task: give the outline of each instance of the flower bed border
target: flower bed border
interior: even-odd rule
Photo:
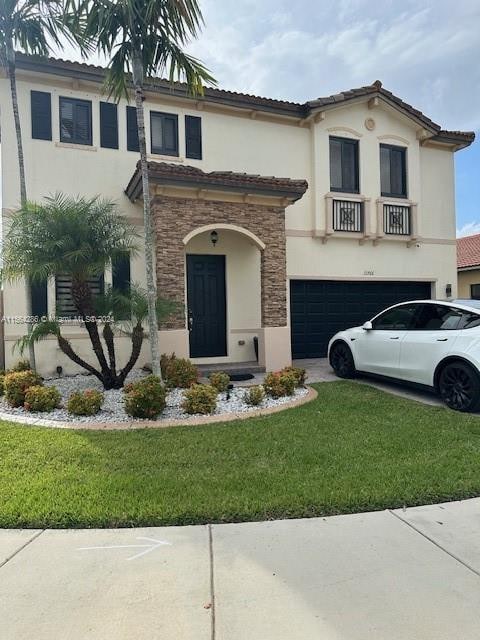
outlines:
[[[307,385],[307,393],[299,398],[289,401],[277,406],[243,412],[218,414],[207,416],[197,416],[190,419],[146,420],[136,420],[120,422],[66,422],[36,418],[32,416],[22,416],[0,412],[0,420],[20,423],[26,426],[36,426],[52,428],[78,430],[98,430],[102,431],[113,430],[132,430],[150,428],[166,428],[178,426],[203,425],[213,423],[240,420],[277,413],[292,408],[305,404],[314,400],[318,394],[316,390]]]

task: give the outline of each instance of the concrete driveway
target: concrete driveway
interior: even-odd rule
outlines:
[[[402,510],[299,520],[205,526],[108,530],[0,531],[0,637],[4,640],[213,640],[454,640],[479,640],[480,631],[480,498],[467,501]]]
[[[438,406],[444,406],[440,399],[432,393],[408,387],[399,383],[379,381],[363,376],[355,379],[356,382],[366,384],[395,395],[427,404]],[[335,375],[326,357],[317,359],[304,359],[294,361],[293,365],[307,369],[308,383],[335,381],[340,380]]]

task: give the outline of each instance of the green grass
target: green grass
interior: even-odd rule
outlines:
[[[480,419],[396,397],[370,387],[347,381],[315,385],[320,395],[315,402],[271,416],[227,423],[156,430],[104,432],[55,430],[0,423],[0,527],[76,527],[178,524],[254,520],[336,514],[437,502],[480,495]]]

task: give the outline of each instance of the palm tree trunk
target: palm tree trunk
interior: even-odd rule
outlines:
[[[103,337],[106,344],[109,358],[110,368],[112,372],[116,375],[116,356],[115,352],[114,335],[110,323],[106,322],[104,326],[103,333]]]
[[[120,382],[122,387],[128,374],[131,370],[139,358],[142,345],[144,337],[144,333],[143,328],[141,324],[137,324],[133,329],[131,338],[132,342],[132,348],[131,355],[128,362],[125,366],[120,372],[118,376]]]
[[[105,382],[102,373],[98,371],[92,366],[77,355],[72,348],[70,343],[67,339],[60,335],[58,335],[57,340],[59,347],[63,353],[69,357],[72,361],[88,371],[93,375],[99,379],[105,387]]]
[[[143,68],[141,59],[138,55],[133,58],[133,79],[135,90],[135,97],[138,133],[142,177],[145,248],[146,285],[147,291],[149,340],[152,370],[153,374],[161,378],[160,357],[158,335],[158,327],[156,311],[156,303],[157,295],[154,271],[154,245],[155,241],[150,203],[149,179],[148,173],[143,100]]]
[[[90,286],[85,280],[79,277],[72,276],[72,296],[75,306],[82,317],[92,345],[93,350],[98,360],[103,378],[103,384],[106,389],[114,388],[115,382],[116,372],[111,370],[106,360],[101,341],[97,323],[95,319],[95,313]]]
[[[9,47],[7,51],[7,71],[10,83],[11,97],[17,143],[17,153],[19,166],[20,194],[21,205],[24,206],[27,200],[24,159],[21,126],[18,105],[18,100],[16,84],[15,59],[15,53],[13,47]],[[31,284],[27,278],[25,282],[26,303],[27,329],[28,335],[32,334],[33,324],[31,321],[32,313],[32,307]],[[29,358],[30,366],[35,372],[36,366],[34,344],[30,341],[29,346]]]

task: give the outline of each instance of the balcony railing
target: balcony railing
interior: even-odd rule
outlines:
[[[388,235],[411,235],[411,209],[409,206],[390,204],[383,204],[383,213],[384,233]]]
[[[339,200],[333,199],[333,231],[348,232],[363,232],[364,228],[364,213],[363,202],[359,201]]]

